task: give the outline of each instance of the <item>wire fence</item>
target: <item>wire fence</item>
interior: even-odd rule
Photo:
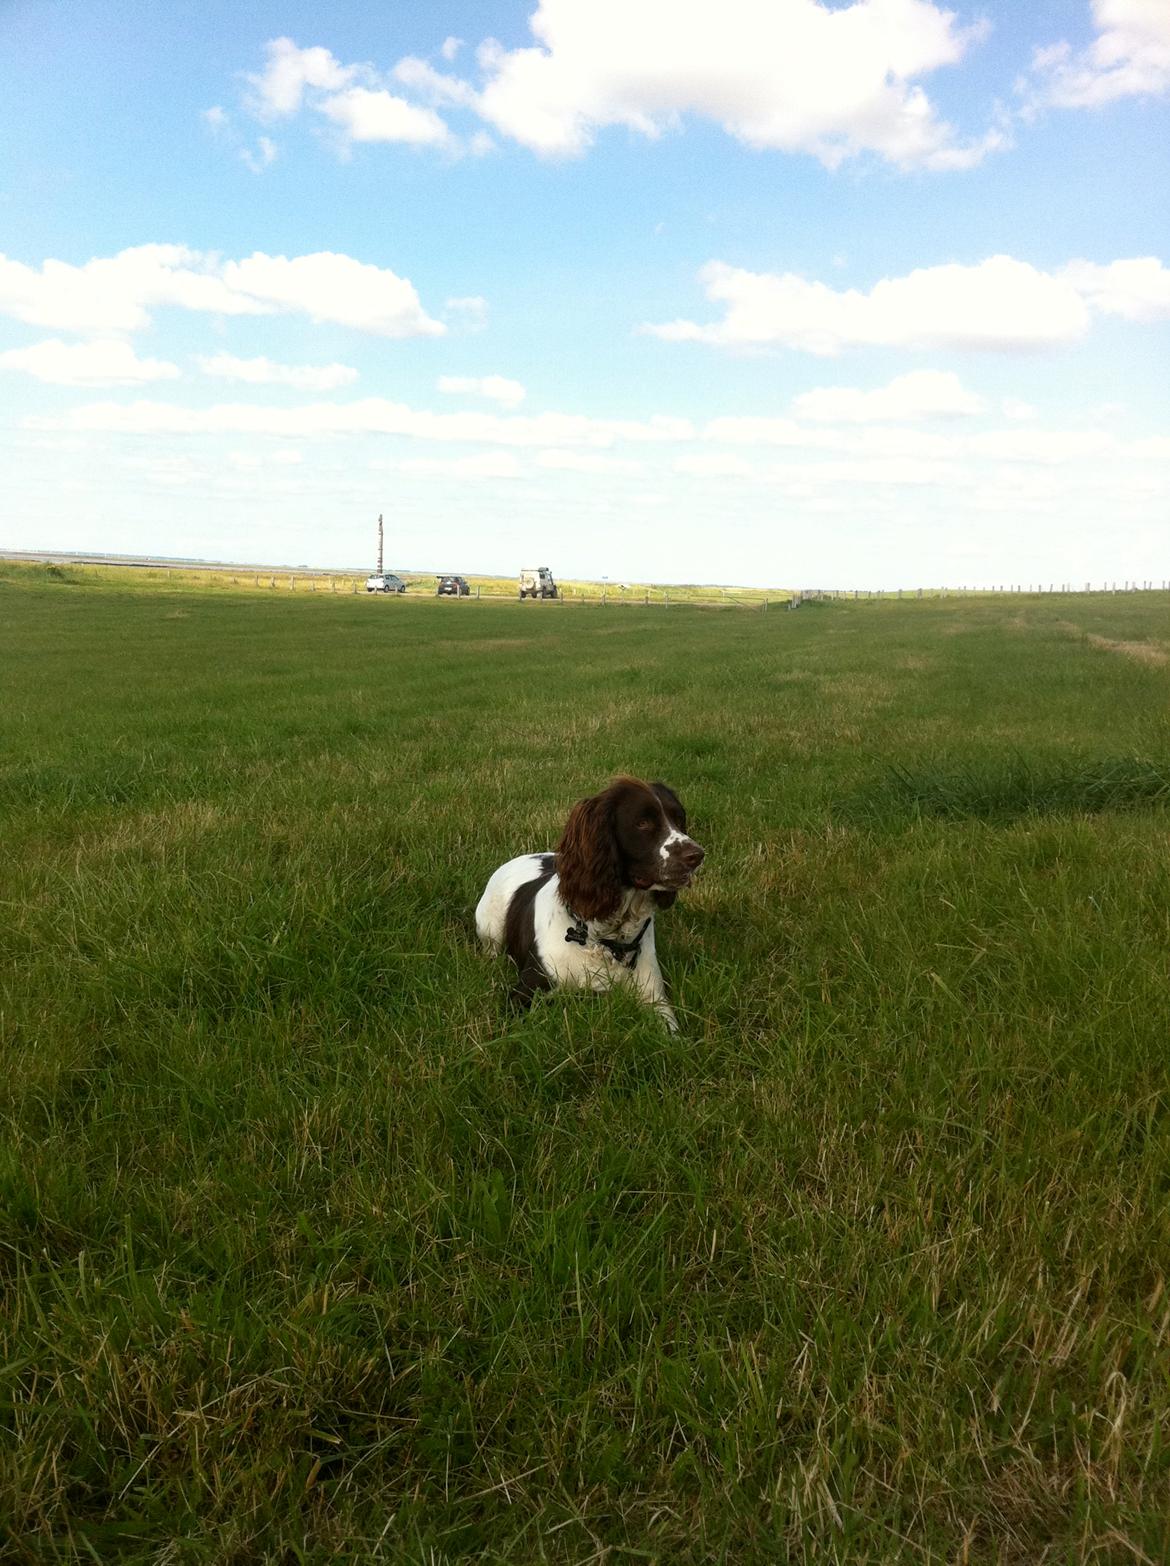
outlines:
[[[338,574],[306,572],[237,571],[215,568],[202,573],[179,568],[155,568],[150,574],[186,581],[196,578],[211,586],[235,586],[279,592],[335,594],[393,600],[404,597],[417,600],[428,597],[454,602],[521,602],[519,592],[473,583],[465,594],[440,593],[421,579],[407,578],[405,592],[374,590],[365,587],[365,578]],[[767,594],[735,589],[713,589],[714,596],[701,596],[692,589],[653,587],[607,590],[590,593],[562,586],[555,597],[534,598],[526,595],[525,601],[551,608],[575,605],[607,608],[688,606],[766,611],[770,605],[786,608],[800,601],[800,595],[776,591]]]
[[[1168,591],[1170,581],[1149,579],[1106,582],[1007,584],[989,587],[948,586],[886,589],[802,589],[755,594],[740,589],[714,590],[717,595],[707,596],[690,589],[652,587],[588,593],[561,587],[556,597],[527,599],[550,608],[572,606],[609,608],[692,607],[767,611],[770,606],[788,611],[810,604],[922,600],[927,599],[980,599],[1003,596],[1068,596]],[[437,594],[418,581],[408,581],[405,594],[368,592],[361,579],[277,574],[255,576],[255,586],[273,590],[349,592],[372,597],[442,597],[456,603],[467,601],[518,601],[519,594],[473,585],[469,593],[459,595]]]

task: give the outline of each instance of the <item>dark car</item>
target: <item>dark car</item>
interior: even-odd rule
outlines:
[[[445,575],[438,578],[437,596],[470,596],[470,586],[462,576],[454,575]]]

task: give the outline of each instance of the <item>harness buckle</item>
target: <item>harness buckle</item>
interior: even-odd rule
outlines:
[[[622,942],[612,938],[599,937],[597,943],[608,951],[621,966],[631,969],[635,966],[643,938],[652,921],[651,915],[645,921],[632,941]],[[585,921],[573,915],[574,923],[566,930],[565,939],[566,943],[581,944],[584,948],[588,943],[588,929]]]

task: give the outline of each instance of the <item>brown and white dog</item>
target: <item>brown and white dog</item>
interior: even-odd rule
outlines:
[[[507,950],[519,972],[512,994],[515,1001],[526,1006],[537,991],[564,985],[604,989],[615,983],[628,983],[657,1010],[672,1031],[678,1029],[655,954],[654,915],[688,886],[706,853],[687,833],[687,813],[673,789],[622,775],[596,795],[578,802],[572,809],[556,853],[529,853],[508,861],[493,873],[476,909],[476,932],[493,951]]]

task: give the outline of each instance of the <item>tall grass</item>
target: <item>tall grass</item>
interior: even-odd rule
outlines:
[[[16,572],[0,583],[0,1289],[0,1526],[10,1558],[31,1561],[1160,1561],[1170,1557],[1167,1039],[1170,882],[1165,851],[1168,669],[1108,650],[1165,634],[1158,599],[836,605],[819,615],[548,615],[527,605],[409,602],[94,586]],[[569,804],[619,769],[670,779],[710,856],[699,883],[661,922],[659,946],[684,1028],[671,1038],[628,996],[553,995],[521,1019],[505,1010],[506,972],[474,948],[469,913],[489,871],[511,853],[552,843]]]
[[[939,768],[891,766],[886,778],[869,788],[854,802],[863,813],[878,814],[903,811],[915,817],[970,818],[999,822],[1029,816],[1107,812],[1149,807],[1170,802],[1170,762],[1138,756],[1107,757],[1095,760],[1063,759],[1039,769],[1021,754],[1010,754],[982,764],[973,763],[958,771],[947,771],[945,760]]]

